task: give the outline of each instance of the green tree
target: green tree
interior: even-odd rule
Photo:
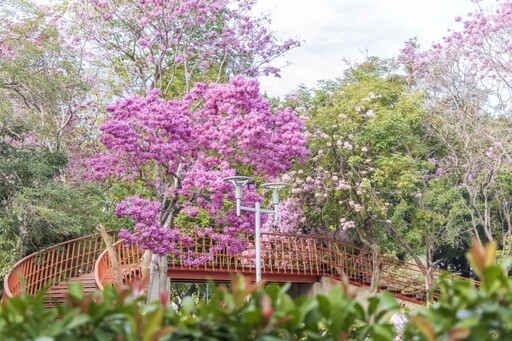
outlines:
[[[304,167],[289,174],[295,184],[292,192],[305,210],[307,223],[317,224],[347,237],[355,232],[357,238],[374,251],[372,284],[375,290],[378,285],[380,254],[384,252],[396,252],[396,241],[402,246],[427,273],[427,267],[421,257],[425,241],[418,220],[424,219],[418,213],[418,200],[426,189],[424,176],[435,171],[434,164],[429,159],[433,146],[426,133],[421,94],[411,93],[404,78],[397,74],[393,62],[370,57],[365,63],[351,67],[342,79],[335,82],[324,82],[322,87],[311,95],[306,91],[299,92],[293,100],[303,106],[310,134],[309,141],[312,156]]]
[[[67,158],[64,153],[50,150],[46,147],[32,143],[30,132],[22,123],[3,119],[0,124],[0,276],[4,275],[17,260],[41,248],[82,235],[94,232],[94,227],[101,222],[110,227],[115,227],[112,212],[108,210],[103,193],[93,186],[74,188],[65,185],[58,180],[61,170],[66,166]]]

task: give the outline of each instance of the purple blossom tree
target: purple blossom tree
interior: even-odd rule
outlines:
[[[439,166],[445,176],[452,181],[452,186],[459,188],[458,193],[470,218],[471,228],[478,241],[485,240],[492,241],[501,239],[502,255],[506,256],[512,252],[512,232],[510,200],[510,174],[512,170],[512,139],[510,133],[512,126],[512,3],[508,1],[497,1],[496,9],[482,8],[479,4],[474,12],[468,13],[466,17],[456,17],[455,20],[461,28],[450,30],[448,35],[429,49],[423,51],[411,40],[402,51],[401,60],[408,68],[416,86],[426,93],[425,106],[429,114],[430,132],[438,141],[443,154],[439,158]]]
[[[268,27],[271,19],[267,16],[256,16],[251,12],[256,0],[171,0],[167,1],[145,0],[76,0],[71,4],[72,12],[71,17],[75,33],[70,45],[85,44],[91,53],[90,63],[101,67],[112,82],[117,82],[124,94],[142,94],[154,88],[159,88],[163,97],[176,97],[186,92],[198,81],[205,82],[209,81],[223,82],[237,75],[253,77],[261,75],[279,75],[280,68],[272,64],[275,59],[287,51],[299,45],[299,41],[291,39],[279,42]]]
[[[121,181],[136,181],[142,184],[147,195],[143,198],[135,195],[125,198],[117,207],[116,212],[119,217],[129,217],[136,223],[134,230],[137,234],[125,230],[120,234],[130,242],[138,240],[140,247],[152,251],[148,300],[155,299],[159,292],[167,292],[167,254],[179,255],[187,264],[196,264],[209,259],[216,250],[225,249],[230,253],[241,252],[246,246],[245,239],[238,237],[239,233],[253,233],[253,218],[247,215],[237,218],[232,209],[226,208],[225,200],[234,200],[231,185],[223,181],[224,177],[235,175],[237,167],[269,181],[291,167],[294,161],[303,161],[307,155],[306,142],[302,134],[305,127],[290,108],[271,111],[268,103],[260,95],[257,81],[236,77],[227,84],[196,84],[182,100],[166,100],[160,98],[158,90],[153,90],[145,97],[131,97],[107,106],[110,116],[100,128],[102,132],[101,141],[106,149],[88,161],[92,171],[89,176],[96,180],[111,178]],[[195,257],[188,248],[192,240],[192,232],[216,240],[216,246],[200,257]],[[192,220],[201,213],[211,218],[212,226],[193,225],[187,231],[176,226],[174,220],[179,215],[185,215]],[[244,197],[245,205],[253,205],[255,200],[262,200],[251,187]]]

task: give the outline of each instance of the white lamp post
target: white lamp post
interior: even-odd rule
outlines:
[[[233,183],[235,187],[235,192],[237,216],[240,216],[241,211],[246,211],[255,212],[255,237],[256,259],[256,282],[261,282],[261,245],[260,241],[261,229],[261,213],[274,215],[277,222],[278,217],[279,195],[279,190],[289,185],[279,182],[271,183],[266,183],[261,186],[271,190],[272,190],[272,202],[274,206],[274,210],[261,209],[261,203],[256,200],[254,209],[251,207],[241,206],[242,192],[242,186],[253,182],[253,178],[245,176],[232,176],[224,179],[224,181]]]

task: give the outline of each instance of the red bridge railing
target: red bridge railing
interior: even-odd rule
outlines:
[[[33,295],[46,286],[52,284],[52,285],[94,271],[94,265],[97,258],[104,248],[104,244],[99,234],[94,234],[71,240],[40,251],[25,257],[15,264],[11,272],[7,274],[4,280],[4,297],[3,299],[21,295],[24,285],[26,294]],[[118,231],[109,231],[111,238],[116,238]]]
[[[360,286],[370,286],[373,267],[373,255],[370,251],[325,237],[315,236],[263,233],[261,237],[262,257],[262,275],[283,282],[289,281],[302,282],[318,280],[319,276],[327,276],[338,279],[346,275],[352,284]],[[96,287],[101,289],[106,285],[112,285],[116,283],[112,265],[99,233],[72,240],[29,255],[18,262],[4,280],[4,299],[22,294],[22,281],[24,281],[26,294],[33,295],[49,284],[56,284],[94,272]],[[176,256],[168,256],[169,272],[170,277],[179,276],[192,281],[203,280],[215,274],[219,278],[228,279],[230,272],[240,272],[251,276],[255,271],[253,236],[249,236],[249,247],[246,251],[236,254],[229,254],[226,250],[210,253],[216,245],[213,239],[196,237],[187,249],[192,251],[192,258],[208,256],[208,260],[197,265],[187,265],[183,258]],[[400,298],[419,303],[425,302],[429,295],[435,299],[438,293],[434,287],[428,293],[425,289],[425,277],[417,264],[401,261],[392,257],[380,256],[380,278],[377,284],[378,290],[387,290]],[[122,274],[124,283],[141,277],[141,263],[143,252],[136,244],[126,248],[120,240],[113,245]],[[442,272],[436,271],[431,275],[432,283],[436,281]],[[115,238],[117,231],[109,231],[110,235]]]
[[[138,242],[126,248],[122,240],[121,240],[113,244],[113,246],[117,259],[118,264],[121,270],[124,282],[128,282],[136,278],[141,278],[141,262],[144,251],[138,248]],[[97,289],[102,290],[105,285],[113,285],[117,282],[111,260],[106,249],[104,250],[96,260],[94,268],[94,275]]]
[[[328,276],[339,280],[345,274],[353,285],[370,286],[373,267],[373,257],[370,251],[325,237],[268,233],[262,233],[261,239],[262,259],[262,275],[279,275],[283,282],[297,280],[297,275]],[[429,294],[434,299],[438,294],[435,288],[427,292],[425,288],[425,276],[418,265],[382,255],[380,263],[380,279],[377,285],[379,290],[387,290],[402,299],[420,303],[425,302]],[[228,254],[225,250],[211,254],[209,260],[198,265],[188,266],[182,258],[172,255],[168,257],[170,278],[179,271],[189,271],[188,274],[201,273],[206,277],[214,272],[228,274],[232,272],[251,273],[255,271],[254,243],[247,250],[238,254]],[[140,264],[143,252],[136,244],[126,248],[121,241],[113,245],[116,253],[124,281],[128,282],[141,276]],[[98,258],[95,269],[96,287],[115,284],[115,278],[110,260],[105,250]],[[215,244],[213,239],[196,237],[192,245],[188,250],[192,250],[194,258],[208,255]],[[437,271],[432,274],[432,281],[434,284],[442,272]],[[194,276],[195,281],[199,278]]]

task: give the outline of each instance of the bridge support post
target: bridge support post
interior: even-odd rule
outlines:
[[[336,285],[340,283],[339,282],[328,277],[322,276],[319,282],[311,283],[292,283],[288,293],[291,297],[295,298],[301,296],[307,296],[312,297],[318,295],[324,295],[328,294],[331,289]]]

